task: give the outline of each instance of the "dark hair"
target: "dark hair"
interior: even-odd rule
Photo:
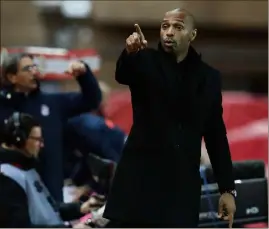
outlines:
[[[18,71],[18,67],[19,63],[22,58],[27,57],[31,59],[33,59],[33,55],[25,53],[20,53],[22,54],[10,54],[6,59],[5,58],[1,67],[1,71],[0,84],[2,86],[6,86],[10,85],[10,83],[8,79],[8,74],[16,74]]]
[[[33,127],[35,127],[40,126],[39,122],[35,120],[32,116],[24,113],[20,113],[18,118],[19,126],[20,127],[17,127],[22,135],[24,135],[25,138],[24,141],[28,138]],[[8,146],[15,145],[16,145],[15,136],[14,138],[14,133],[16,129],[16,120],[14,120],[14,114],[11,116],[6,120],[5,120],[2,137],[3,138],[1,142],[2,142],[8,145]]]

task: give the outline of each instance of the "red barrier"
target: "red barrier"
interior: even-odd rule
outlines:
[[[268,163],[268,97],[255,96],[247,93],[227,92],[223,92],[223,104],[224,112],[223,116],[226,124],[228,137],[229,141],[233,160],[238,161],[238,160],[261,159]],[[107,105],[104,110],[106,116],[127,133],[129,133],[132,123],[132,111],[130,94],[128,90],[113,92],[107,102]]]

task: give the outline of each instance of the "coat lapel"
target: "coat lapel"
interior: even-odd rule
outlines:
[[[162,49],[159,44],[160,55],[159,60],[159,64],[162,75],[164,95],[166,96],[168,106],[172,109],[175,114],[180,116],[185,119],[191,114],[199,113],[199,101],[201,98],[202,83],[204,79],[201,73],[201,56],[195,51],[193,47],[190,47],[188,54],[184,62],[185,62],[180,72],[177,69],[177,64],[175,60],[175,57],[170,54],[165,53]]]
[[[179,101],[180,107],[183,108],[185,114],[188,116],[192,114],[195,115],[199,113],[199,107],[200,101],[202,98],[202,92],[204,77],[201,71],[201,57],[197,53],[192,47],[190,47],[188,56],[187,57],[187,61],[185,67],[184,65],[184,70],[182,80],[181,91]]]
[[[178,77],[179,77],[176,70],[177,64],[173,55],[164,52],[159,43],[159,50],[158,55],[159,53],[158,59],[159,67],[161,78],[162,90],[164,95],[167,102],[168,109],[175,107],[175,104],[177,100],[177,94],[178,92],[175,83]]]

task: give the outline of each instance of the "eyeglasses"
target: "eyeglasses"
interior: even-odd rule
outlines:
[[[31,65],[27,65],[22,68],[21,71],[28,72],[30,72],[34,70],[38,70],[38,66],[35,64]]]
[[[29,139],[34,139],[32,140],[39,141],[40,143],[44,143],[44,138],[42,137],[29,136]]]

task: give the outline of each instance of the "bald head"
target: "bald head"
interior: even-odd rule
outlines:
[[[179,57],[182,53],[186,53],[191,42],[196,38],[197,32],[195,26],[195,20],[192,14],[188,11],[184,9],[179,8],[171,10],[165,13],[163,20],[161,24],[160,36],[162,45],[165,51],[175,53]]]
[[[181,8],[177,8],[166,12],[165,15],[165,16],[171,14],[178,14],[180,15],[181,14],[183,18],[184,16],[185,20],[188,20],[192,28],[192,29],[196,29],[196,25],[194,16],[188,11],[185,9]]]

